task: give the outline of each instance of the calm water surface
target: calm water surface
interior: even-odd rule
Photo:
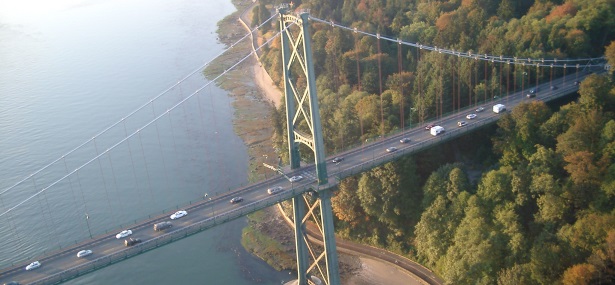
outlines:
[[[216,194],[246,183],[248,159],[245,146],[232,130],[233,109],[226,93],[213,85],[206,87],[190,99],[185,98],[207,83],[199,71],[152,102],[148,102],[222,51],[225,47],[216,41],[216,22],[235,10],[228,0],[0,0],[0,214],[17,207],[0,218],[0,268],[28,260],[47,251],[108,232],[113,233],[151,214],[173,211],[192,200],[199,200],[205,193]],[[245,221],[241,219],[155,250],[68,282],[68,284],[278,284],[289,279],[288,272],[277,272],[244,251],[239,242]],[[173,109],[176,104],[185,99],[186,103]],[[42,172],[29,176],[46,165]]]

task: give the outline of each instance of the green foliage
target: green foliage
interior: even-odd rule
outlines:
[[[596,275],[615,281],[615,227],[612,223],[615,200],[615,92],[612,76],[592,75],[580,84],[579,100],[554,111],[539,100],[523,103],[500,118],[493,145],[475,138],[463,138],[344,180],[333,200],[337,230],[347,237],[406,253],[414,249],[418,258],[444,278],[448,284],[565,284],[586,277],[596,283]],[[485,64],[481,61],[445,56],[429,51],[403,47],[398,61],[398,44],[380,41],[380,54],[376,39],[335,29],[323,24],[314,24],[312,45],[321,113],[327,153],[335,153],[395,129],[428,121],[442,114],[516,91],[527,90],[537,82],[548,82],[551,76],[544,70],[523,66]],[[521,58],[568,58],[604,56],[615,67],[615,4],[614,0],[520,1],[505,0],[419,1],[404,0],[388,1],[359,0],[335,1],[303,0],[294,3],[310,10],[312,15],[362,30],[410,42],[481,54],[512,55]],[[277,84],[281,85],[281,65],[279,45],[271,44],[261,59]],[[279,148],[286,157],[284,109],[272,114]],[[467,177],[472,171],[483,173],[477,183]],[[553,69],[553,79],[564,74],[563,70]],[[473,164],[452,163],[459,160]]]

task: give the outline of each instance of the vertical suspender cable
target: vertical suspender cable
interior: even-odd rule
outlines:
[[[53,228],[55,227],[52,227],[53,220],[49,212],[46,213],[44,204],[43,203],[40,196],[38,196],[38,201],[40,205],[40,208],[42,216],[44,216],[47,221],[45,224],[47,228],[47,232],[49,233],[53,233]],[[37,185],[36,181],[35,176],[31,176],[32,178],[33,186],[36,193],[38,186]],[[59,242],[59,238],[55,240]]]
[[[385,137],[384,136],[384,118],[383,105],[382,92],[383,94],[382,87],[382,78],[381,59],[382,55],[381,51],[380,42],[380,35],[378,32],[377,37],[377,42],[378,62],[379,82],[379,93],[380,101],[381,121],[381,136]]]
[[[360,53],[359,48],[358,37],[356,33],[356,27],[355,30],[355,36],[354,34],[355,42],[355,54],[357,70],[357,79],[358,91],[361,91],[361,74],[360,70],[359,53]]]
[[[525,72],[525,62],[521,63],[521,98],[526,98],[524,97],[523,97],[523,93],[525,93],[525,74],[526,76],[527,72]]]
[[[405,100],[403,92],[403,88],[402,69],[402,46],[400,41],[398,41],[398,66],[399,80],[400,109],[400,126],[401,130],[405,130],[405,124],[404,119],[405,121],[404,110],[404,100]]]
[[[114,212],[110,202],[110,200],[107,187],[105,176],[103,170],[102,163],[99,156],[98,158],[97,158],[97,159],[99,166],[100,171],[102,179],[103,179],[103,184],[105,192],[105,195],[107,200],[107,204],[112,215],[113,215]],[[95,148],[97,157],[100,154],[98,150],[97,145],[96,138],[94,138],[93,141]]]
[[[487,55],[485,55],[484,66],[484,78],[485,82],[484,99],[483,103],[486,103],[487,101],[487,95],[488,83],[487,79],[488,75],[487,68]]]
[[[502,63],[500,60],[499,67],[499,91],[498,96],[502,96]]]
[[[478,70],[479,66],[478,63],[478,55],[476,55],[474,59],[476,64],[474,69],[475,75],[474,80],[475,78],[475,81],[473,89],[475,91],[479,81],[478,78]],[[476,106],[478,102],[478,95],[480,94],[474,93],[474,106]]]
[[[154,124],[156,130],[157,138],[159,145],[159,147],[161,158],[163,164],[163,168],[165,183],[167,185],[167,189],[162,191],[168,194],[169,194],[169,189],[171,189],[171,186],[169,182],[168,176],[168,172],[164,156],[164,152],[162,146],[159,131],[158,125],[158,121],[157,120]],[[152,109],[152,113],[153,117],[157,117],[154,109],[153,102],[151,105]],[[172,201],[172,197],[168,197],[168,201]],[[185,111],[185,103],[184,105],[184,113]]]
[[[551,63],[551,68],[549,68],[549,86],[553,86],[553,63]],[[551,92],[553,92],[552,90]]]
[[[122,202],[122,194],[118,186],[116,177],[113,165],[111,156],[111,152],[107,152],[108,160],[109,158],[110,168],[112,173],[114,186],[116,190],[118,198],[119,203],[120,205],[120,209],[125,209]]]
[[[460,111],[461,107],[461,65],[462,61],[459,58],[459,53],[458,56],[456,60],[457,62],[457,76],[458,74],[457,82],[458,86],[457,91],[458,95],[457,100],[457,110]]]
[[[154,203],[157,202],[156,201],[152,191],[152,186],[150,177],[149,170],[147,166],[147,161],[142,141],[141,134],[141,130],[140,128],[137,132],[140,146],[141,146],[141,151],[143,156],[144,164],[144,168],[146,172],[148,185],[148,191],[153,204]]]
[[[416,68],[418,75],[418,83],[419,91],[418,96],[419,106],[419,124],[423,125],[424,114],[424,110],[422,96],[422,79],[420,69],[421,46],[419,44],[419,48],[417,50],[417,61]]]
[[[506,101],[508,105],[509,96],[510,86],[510,63],[511,62],[507,61],[507,87],[506,92],[507,90],[506,97]]]
[[[455,97],[456,93],[455,78],[455,68],[456,64],[455,63],[456,59],[454,57],[451,61],[451,68],[452,82],[451,86],[452,88],[451,92],[452,104],[452,111],[453,113],[456,111],[455,108]]]
[[[514,67],[513,74],[513,94],[517,93],[516,92],[517,82],[516,77],[517,79],[517,73],[516,68],[517,70],[517,65],[515,64],[513,64],[513,69]],[[516,63],[516,58],[515,61]]]
[[[141,199],[141,197],[145,196],[140,193],[142,193],[138,178],[137,178],[135,165],[131,148],[130,140],[128,138],[127,143],[130,158],[133,175],[133,176],[135,180],[135,186],[137,190],[139,196],[141,196],[139,200],[142,210],[146,209],[145,208],[143,204],[143,199]],[[124,130],[125,137],[128,137],[126,125],[126,123],[124,119],[122,119]]]
[[[86,219],[89,219],[88,209],[86,200],[84,196],[83,191],[82,185],[80,180],[79,171],[76,171],[75,174],[77,178],[79,189],[79,191],[81,195],[83,208]],[[86,226],[88,227],[88,231],[90,234],[90,238],[92,238],[92,235],[90,225],[88,220],[86,220]]]

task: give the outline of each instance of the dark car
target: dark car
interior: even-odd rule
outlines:
[[[574,81],[573,85],[574,84],[576,86],[580,84],[580,82],[578,81]]]
[[[7,283],[4,283],[4,285],[20,285],[20,283],[16,281],[11,281]]]
[[[243,201],[243,198],[241,197],[235,197],[231,199],[230,202],[232,204],[238,203]]]
[[[425,129],[425,130],[429,130],[435,126],[434,124],[430,124],[426,126]]]
[[[527,99],[528,98],[531,98],[536,97],[536,94],[534,93],[530,93],[526,94]]]
[[[411,141],[410,138],[402,138],[401,140],[400,138],[400,143],[405,143],[403,144],[408,143]]]
[[[532,94],[534,94],[538,92],[539,90],[539,88],[534,88],[530,89],[529,93]]]
[[[132,246],[142,242],[142,240],[138,238],[130,238],[125,240],[125,246]]]
[[[557,88],[557,86],[553,85],[551,86],[550,87],[551,90],[556,90]]]
[[[345,159],[342,157],[336,157],[331,161],[334,163],[339,163]]]

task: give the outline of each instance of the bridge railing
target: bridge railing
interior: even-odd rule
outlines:
[[[46,277],[30,284],[58,284],[110,265],[143,253],[178,240],[195,234],[216,226],[242,217],[254,212],[273,205],[301,194],[315,187],[310,184],[304,184],[271,196],[267,199],[249,203],[231,211],[221,213],[217,215],[183,228],[177,229],[130,247],[127,247],[109,255],[95,259],[83,264]]]
[[[516,96],[525,96],[524,91],[528,91],[532,88],[538,87],[534,84],[530,84],[527,88],[514,92],[511,90],[507,93],[499,93],[494,97],[490,96],[485,99],[485,97],[469,104],[458,109],[444,113],[440,116],[426,118],[423,122],[412,122],[411,120],[402,128],[396,128],[381,137],[378,136],[366,139],[366,141],[347,145],[335,152],[339,155],[343,155],[344,152],[360,147],[362,145],[367,144],[396,135],[412,128],[438,122],[440,120],[450,115],[467,112],[470,113],[478,106],[490,103],[495,104],[498,102],[505,102],[507,98],[513,98]],[[603,73],[603,70],[596,69],[592,70],[584,70],[577,73],[569,74],[566,77],[568,81],[565,81],[565,86],[556,84],[559,88],[556,90],[544,90],[539,93],[542,101],[548,101],[569,94],[568,92],[562,94],[562,89],[572,85],[576,78],[579,77],[583,78],[592,72],[599,73]],[[552,82],[546,81],[541,81],[538,86],[540,86]],[[558,78],[554,81],[559,81],[563,78]]]

